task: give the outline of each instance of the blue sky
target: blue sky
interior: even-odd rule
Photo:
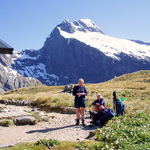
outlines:
[[[141,40],[146,42],[150,42],[150,0],[0,0],[0,38],[10,45],[16,50],[21,50],[29,48],[34,49],[40,49],[43,45],[47,37],[55,27],[59,24],[65,19],[72,21],[82,19],[90,19],[107,35],[118,38],[125,39],[132,39]]]

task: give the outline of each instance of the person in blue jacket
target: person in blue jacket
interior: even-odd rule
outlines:
[[[86,86],[83,86],[84,81],[81,77],[78,81],[78,85],[76,85],[73,89],[73,94],[75,97],[75,101],[74,99],[76,111],[76,125],[79,125],[80,115],[81,112],[82,124],[83,125],[85,125],[85,114],[86,100],[85,96],[87,95],[87,91],[85,87]]]
[[[97,98],[92,104],[93,105],[93,109],[96,113],[97,112],[101,109],[105,108],[105,101],[100,93],[99,95],[98,93]]]

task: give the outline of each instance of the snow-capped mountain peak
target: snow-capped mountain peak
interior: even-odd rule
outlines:
[[[144,59],[148,57],[146,56],[150,56],[150,46],[148,45],[143,45],[130,41],[131,40],[120,39],[108,36],[104,34],[101,33],[103,33],[100,29],[100,28],[95,25],[90,19],[80,19],[80,20],[72,22],[67,21],[57,27],[60,33],[64,38],[71,39],[75,39],[101,51],[102,52],[107,56],[120,60],[120,59],[119,55],[122,53],[129,55],[131,55],[139,59]],[[64,30],[67,26],[69,30]]]
[[[104,34],[99,27],[94,24],[90,19],[83,19],[77,20],[73,22],[68,21],[70,20],[65,19],[63,22],[63,23],[60,24],[56,27],[59,28],[63,31],[70,33],[73,33],[77,31],[84,32],[84,33],[89,32],[98,32]]]
[[[139,44],[134,42],[130,40],[120,39],[108,36],[103,33],[100,28],[89,19],[82,19],[71,22],[66,19],[61,24],[57,25],[46,40],[42,48],[38,50],[26,50],[18,52],[11,56],[12,60],[12,68],[22,75],[27,77],[31,77],[35,78],[39,80],[44,84],[49,85],[63,85],[71,83],[76,83],[81,76],[86,82],[91,83],[95,83],[102,82],[123,74],[140,70],[150,70],[150,45],[144,44]]]
[[[72,23],[77,26],[77,30],[79,31],[83,31],[83,28],[85,32],[99,32],[103,34],[104,34],[99,27],[95,25],[93,21],[89,19],[82,19],[78,20],[77,22],[77,20]]]

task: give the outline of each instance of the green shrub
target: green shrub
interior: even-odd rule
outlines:
[[[13,120],[4,120],[0,121],[0,126],[8,127],[13,125],[15,124],[11,121]]]
[[[44,145],[48,147],[50,150],[50,148],[60,144],[60,142],[54,139],[44,140],[46,139],[42,139],[38,141],[37,141],[35,145]]]
[[[48,150],[48,148],[44,145],[35,145],[35,143],[20,143],[16,144],[16,145],[12,147],[2,148],[2,150]]]
[[[76,148],[81,149],[85,149],[89,146],[83,142],[78,142],[80,143],[76,144]]]
[[[113,145],[113,148],[118,149],[116,148],[123,149],[139,149],[140,146],[140,149],[148,149],[146,148],[150,147],[150,120],[149,115],[143,113],[139,113],[139,114],[132,115],[130,118],[125,116],[121,116],[117,118],[115,118],[111,121],[108,124],[108,125],[99,130],[97,130],[96,138],[100,141],[102,140],[108,144],[110,147],[112,142]]]
[[[34,115],[32,116],[35,117],[36,121],[38,122],[42,122],[43,121],[41,116],[38,114],[40,113],[34,112],[30,114]]]
[[[14,120],[15,117],[13,116],[9,116],[8,119]]]

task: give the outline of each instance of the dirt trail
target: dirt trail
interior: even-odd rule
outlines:
[[[75,126],[75,119],[76,115],[74,114],[66,114],[54,113],[50,113],[42,112],[41,110],[40,115],[46,115],[50,117],[50,118],[49,122],[41,122],[36,125],[15,126],[7,127],[1,127],[0,125],[0,145],[2,145],[11,143],[30,142],[35,142],[41,139],[56,139],[62,141],[81,141],[87,138],[88,137],[90,132],[95,130],[98,127],[94,126],[93,127],[78,125],[80,126]],[[27,111],[31,111],[31,108],[27,107],[19,106],[14,106],[8,105],[7,108],[12,109],[23,109]],[[86,124],[89,125],[90,123],[89,115],[87,115],[86,118]],[[0,106],[2,106],[1,103]]]

